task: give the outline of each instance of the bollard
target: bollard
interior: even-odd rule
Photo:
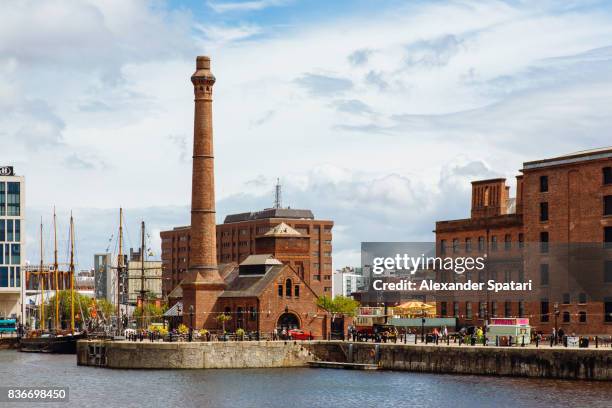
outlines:
[[[487,336],[483,335],[483,346],[484,346],[488,345],[486,343],[486,337]]]
[[[509,335],[509,346],[512,346],[513,344],[512,340],[513,340],[511,335],[510,337]]]
[[[447,334],[446,338],[447,340],[447,346],[450,345],[450,338]]]
[[[598,336],[595,336],[595,347],[598,348]]]
[[[550,338],[550,347],[553,347],[554,341],[554,339],[552,335]]]
[[[417,337],[415,333],[415,346],[417,343]]]
[[[499,336],[496,336],[495,339],[495,345],[498,346],[499,346]]]
[[[522,336],[521,347],[525,347],[525,339],[524,335]]]
[[[539,344],[539,337],[540,336],[536,335],[535,340],[536,348],[538,348]]]

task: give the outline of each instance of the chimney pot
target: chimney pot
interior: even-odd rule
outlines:
[[[210,68],[210,57],[206,56],[198,56],[196,59],[196,69],[199,70],[209,70]]]

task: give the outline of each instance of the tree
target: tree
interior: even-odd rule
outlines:
[[[231,320],[233,318],[229,315],[225,314],[221,314],[216,317],[217,322],[221,324],[222,326],[223,334],[225,334],[225,324],[226,322]]]
[[[359,302],[351,298],[339,295],[334,298],[333,299],[329,297],[324,295],[317,299],[317,305],[332,315],[332,320],[333,322],[338,315],[347,316],[354,316],[358,307],[359,307]]]
[[[71,319],[71,303],[72,299],[70,290],[62,290],[58,292],[59,306],[61,326],[67,329],[70,325]],[[85,295],[74,292],[74,306],[75,322],[79,323],[84,321],[90,317],[90,311],[89,307],[91,302],[91,298]],[[48,317],[55,316],[55,294],[51,298],[45,301],[45,315]]]
[[[167,305],[162,303],[161,307],[157,307],[153,302],[147,302],[143,308],[142,306],[138,307],[134,310],[133,317],[137,319],[141,327],[145,327],[149,322],[162,322],[164,313],[167,309]]]

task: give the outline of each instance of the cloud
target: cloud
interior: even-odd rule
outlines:
[[[207,4],[212,10],[218,13],[237,12],[242,12],[259,11],[271,7],[275,7],[288,5],[291,1],[287,0],[254,0],[252,1],[244,1],[238,2],[234,1],[228,2],[208,1]]]
[[[276,111],[272,110],[268,110],[256,119],[251,121],[251,127],[257,126],[261,126],[269,121],[275,116],[276,112]]]
[[[351,64],[355,66],[359,66],[364,65],[367,63],[369,58],[373,52],[372,50],[366,49],[358,49],[360,50],[356,50],[348,56],[348,59]]]
[[[306,73],[299,78],[295,79],[295,83],[309,91],[312,95],[319,96],[327,96],[342,93],[353,88],[353,82],[349,79],[339,77],[316,74]]]
[[[183,162],[187,161],[188,157],[188,148],[187,137],[183,135],[169,135],[168,138],[177,149],[179,153],[179,161]]]
[[[91,162],[78,156],[74,153],[64,158],[64,164],[71,169],[78,170],[90,170],[95,168],[94,164]]]
[[[194,27],[204,34],[207,39],[208,40],[216,44],[217,47],[227,43],[244,40],[260,34],[263,30],[258,25],[252,24],[243,24],[231,26],[232,25],[206,25],[198,24]]]
[[[369,71],[365,78],[366,82],[367,82],[376,86],[380,91],[384,91],[388,89],[389,85],[383,78],[383,77],[382,73],[378,73],[374,71]]]
[[[340,100],[334,101],[332,105],[340,112],[353,114],[358,115],[370,114],[374,112],[371,107],[359,100],[355,99],[348,100]]]
[[[407,66],[411,67],[418,66],[433,67],[446,65],[460,50],[464,40],[459,39],[454,35],[449,34],[429,40],[421,40],[408,44],[405,48],[406,55],[405,62]]]
[[[192,75],[195,55],[212,55],[215,76],[214,122],[218,216],[271,206],[275,178],[282,176],[285,203],[294,207],[311,207],[319,217],[335,220],[334,251],[347,260],[359,247],[359,240],[429,240],[436,219],[462,218],[469,214],[469,182],[475,178],[497,176],[512,178],[523,161],[607,145],[612,121],[608,107],[612,106],[611,9],[599,6],[570,8],[552,3],[506,2],[390,2],[365,10],[356,5],[340,15],[334,7],[321,20],[319,2],[305,2],[280,9],[239,10],[240,5],[206,13],[170,2],[74,1],[53,0],[46,2],[26,1],[6,3],[0,18],[0,136],[12,148],[0,150],[0,163],[11,164],[28,179],[28,217],[37,218],[32,206],[84,209],[79,217],[80,255],[86,259],[104,247],[116,224],[116,207],[124,205],[135,220],[132,236],[137,246],[137,220],[145,217],[153,232],[189,222],[190,172],[189,163],[193,117]],[[76,171],[66,166],[63,159],[72,154],[95,169]],[[148,185],[153,182],[164,187],[135,189],[133,185]],[[250,1],[250,8],[272,3]],[[216,5],[240,3],[236,1],[213,1]],[[57,180],[69,180],[58,191]]]

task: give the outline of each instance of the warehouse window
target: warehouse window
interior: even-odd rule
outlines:
[[[548,202],[541,202],[540,205],[540,221],[543,222],[548,221],[549,217]]]
[[[540,176],[540,192],[548,192],[548,176]]]

